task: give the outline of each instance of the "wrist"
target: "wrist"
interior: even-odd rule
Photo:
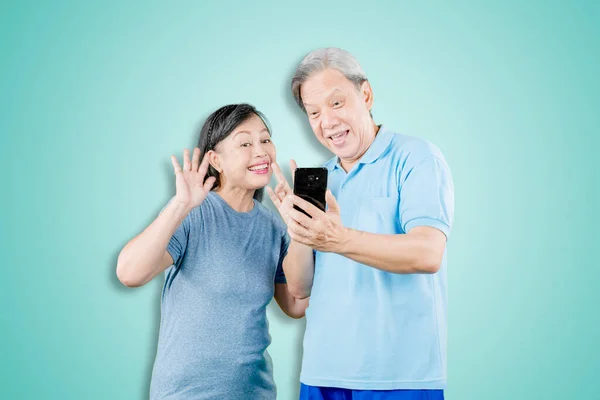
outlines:
[[[354,243],[357,235],[360,232],[350,228],[343,227],[338,242],[336,246],[335,252],[341,255],[347,255],[353,247],[352,243]]]
[[[190,202],[182,201],[176,198],[174,198],[169,205],[176,217],[178,217],[182,219],[186,217],[193,208],[194,208]]]
[[[290,243],[289,247],[288,252],[308,252],[308,251],[312,252],[312,248],[302,243],[297,241],[292,238],[290,238]]]

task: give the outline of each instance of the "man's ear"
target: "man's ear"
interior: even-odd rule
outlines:
[[[373,105],[373,92],[370,83],[366,81],[361,85],[361,89],[360,92],[362,100],[364,101],[366,105],[368,110],[372,110],[371,109]]]

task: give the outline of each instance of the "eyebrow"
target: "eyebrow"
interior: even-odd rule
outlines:
[[[326,100],[330,100],[335,94],[338,94],[335,92],[339,92],[343,94],[343,93],[340,89],[336,87],[337,88],[332,89],[330,93],[326,96]],[[304,106],[314,106],[313,104],[309,103],[307,103],[303,101]]]
[[[233,137],[235,137],[240,134],[250,134],[251,136],[251,132],[250,131],[242,130],[244,131],[239,131],[235,133]],[[265,128],[259,131],[259,133],[261,133],[265,132],[269,133],[268,129]]]

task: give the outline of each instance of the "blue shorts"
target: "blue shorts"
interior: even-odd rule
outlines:
[[[301,384],[300,396],[299,400],[444,400],[444,390],[358,390],[323,387],[317,387]]]

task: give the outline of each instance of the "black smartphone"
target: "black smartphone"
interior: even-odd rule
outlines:
[[[314,205],[321,210],[325,212],[326,204],[326,197],[328,170],[322,166],[317,168],[296,168],[294,175],[294,194]],[[294,204],[294,208],[299,211],[312,218],[309,214]]]

